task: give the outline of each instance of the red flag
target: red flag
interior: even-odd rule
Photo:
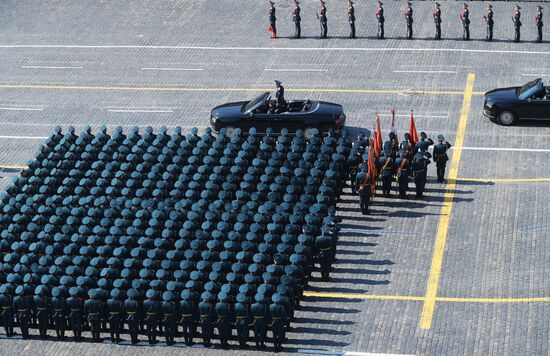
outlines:
[[[398,141],[397,132],[395,125],[395,109],[393,109],[391,110],[392,118],[391,127],[391,131],[395,136],[397,141]]]
[[[382,147],[382,137],[380,125],[380,119],[378,115],[377,114],[375,131],[374,138],[374,153],[376,158],[379,158]]]
[[[415,143],[419,141],[419,138],[417,133],[413,116],[413,110],[411,110],[410,122],[410,126],[409,133],[411,137],[411,142],[414,147],[414,145]]]
[[[370,178],[371,196],[374,197],[375,195],[375,182],[376,174],[375,155],[373,145],[373,139],[371,139],[368,152],[368,173]]]

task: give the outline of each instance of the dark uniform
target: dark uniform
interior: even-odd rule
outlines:
[[[321,1],[320,13],[318,14],[318,18],[320,22],[321,32],[321,38],[327,38],[327,30],[328,32],[327,25],[327,20],[325,2],[322,0]]]
[[[315,245],[317,249],[318,253],[318,258],[320,266],[321,276],[323,281],[328,281],[331,268],[332,260],[332,255],[331,251],[332,247],[331,237],[323,235],[317,237],[315,241]]]
[[[51,306],[52,310],[53,322],[57,337],[61,340],[65,338],[65,333],[67,318],[67,307],[66,302],[61,289],[58,287],[53,287],[52,290],[52,297],[50,301]]]
[[[281,82],[277,80],[275,81],[276,87],[276,91],[275,95],[277,103],[276,106],[277,106],[277,110],[281,111],[286,105],[286,102],[284,98],[284,87],[283,87]]]
[[[355,184],[357,188],[356,192],[359,196],[360,202],[360,207],[363,215],[367,215],[369,212],[369,208],[371,196],[371,186],[370,177],[367,170],[363,170],[357,174]]]
[[[175,343],[174,339],[177,332],[177,322],[179,319],[178,315],[181,315],[179,304],[174,302],[175,296],[171,291],[167,291],[163,293],[163,301],[161,305],[164,329],[164,333],[167,345],[172,345]]]
[[[213,304],[214,296],[208,292],[204,292],[201,296],[201,301],[198,305],[199,314],[200,318],[200,323],[204,345],[207,347],[211,347],[211,340],[213,332],[214,327],[215,315],[214,305]]]
[[[462,22],[463,26],[463,38],[464,40],[468,40],[470,39],[470,35],[469,24],[470,26],[469,14],[468,5],[466,4],[465,3],[462,11],[460,15],[460,18]]]
[[[146,331],[149,343],[154,345],[157,341],[156,338],[160,311],[157,292],[151,289],[149,289],[146,294],[147,299],[143,303],[144,315],[144,320],[146,324]]]
[[[396,159],[396,165],[395,163],[396,171],[396,179],[397,179],[400,198],[405,199],[406,197],[406,193],[408,189],[408,184],[410,173],[410,159],[408,153],[405,149],[401,149],[397,158]]]
[[[520,29],[522,24],[520,18],[521,20],[521,15],[520,11],[521,7],[517,5],[516,6],[516,10],[513,16],[512,15],[512,19],[514,26],[515,34],[514,41],[519,43],[520,39]]]
[[[240,347],[246,347],[249,336],[249,330],[250,318],[249,314],[250,304],[249,298],[244,293],[239,293],[236,298],[236,302],[234,306],[236,320],[235,323],[238,341]]]
[[[441,37],[441,13],[440,4],[436,2],[435,7],[433,14],[434,21],[436,30],[435,35],[435,39],[440,41]]]
[[[10,337],[14,335],[13,329],[14,321],[14,314],[13,310],[12,297],[13,289],[11,289],[9,285],[2,285],[0,288],[0,313],[1,321],[6,333],[6,336]]]
[[[83,318],[83,308],[82,301],[79,297],[78,291],[75,287],[71,287],[69,291],[70,296],[67,300],[67,305],[69,312],[68,318],[73,332],[76,340],[79,341],[81,338],[82,331],[84,319]]]
[[[50,316],[50,307],[46,295],[48,291],[46,287],[42,285],[38,285],[35,290],[34,303],[34,308],[38,324],[40,336],[43,339],[47,337],[47,331],[49,326]]]
[[[120,342],[120,332],[122,320],[123,304],[120,299],[121,299],[121,292],[117,287],[111,291],[111,298],[107,302],[107,312],[109,325],[109,329],[111,337],[111,341],[114,343]]]
[[[376,17],[378,22],[378,30],[377,35],[378,39],[383,39],[384,37],[384,24],[385,20],[384,15],[383,3],[379,1],[378,4],[378,8],[375,14]]]
[[[488,4],[487,7],[487,12],[485,16],[484,14],[484,19],[486,22],[487,27],[486,36],[486,40],[488,41],[492,41],[493,37],[493,24],[494,26],[493,14],[492,5]]]
[[[268,308],[266,304],[265,298],[263,294],[256,294],[255,299],[257,302],[251,305],[250,313],[252,321],[251,325],[254,333],[255,338],[256,346],[260,348],[264,348],[265,346],[266,333],[267,331]]]
[[[355,19],[353,1],[349,0],[348,3],[348,19],[350,26],[350,35],[349,37],[353,39],[356,38]]]
[[[543,16],[542,9],[544,9],[540,6],[537,6],[537,12],[535,16],[535,20],[537,29],[537,42],[542,42],[543,38]]]
[[[182,317],[181,322],[183,329],[183,334],[185,343],[189,346],[193,344],[193,338],[196,332],[196,326],[197,314],[196,305],[193,293],[186,290],[182,292],[182,299],[180,302],[180,309]]]
[[[412,39],[413,35],[413,13],[412,4],[409,2],[407,2],[407,7],[405,10],[404,14],[406,23],[407,31],[407,37],[408,39]]]
[[[276,10],[274,6],[274,2],[270,1],[269,15],[270,29],[271,34],[272,32],[271,38],[277,38],[276,23]]]
[[[220,339],[221,345],[225,348],[229,346],[228,342],[231,337],[232,333],[232,329],[231,325],[233,318],[233,314],[230,302],[230,298],[225,292],[220,292],[218,295],[219,302],[215,306],[216,319],[216,323],[218,331],[218,335]]]
[[[19,285],[16,289],[16,295],[13,300],[13,309],[15,312],[23,338],[25,339],[29,338],[29,328],[31,313],[29,304],[25,289],[23,285]]]
[[[272,331],[274,347],[275,351],[279,351],[282,347],[282,343],[285,337],[285,327],[287,320],[287,314],[286,309],[284,305],[284,297],[277,293],[274,293],[272,297],[273,304],[269,305],[269,309],[271,322],[270,326]]]
[[[97,291],[94,289],[87,291],[90,298],[84,302],[84,312],[88,321],[92,335],[93,340],[97,342],[101,340],[100,334],[101,326],[101,305],[98,299]]]
[[[394,166],[394,162],[392,156],[387,152],[385,152],[389,154],[380,157],[379,161],[380,173],[380,177],[382,181],[382,188],[384,196],[388,197],[391,193],[391,188]]]
[[[132,288],[127,291],[128,298],[124,302],[124,313],[126,317],[126,321],[128,326],[128,330],[131,338],[131,343],[135,344],[139,342],[138,336],[139,326],[141,318],[140,305],[136,299],[138,295],[138,291]]]
[[[301,9],[297,0],[295,0],[295,7],[292,13],[293,19],[293,21],[295,25],[295,38],[300,38],[301,36],[301,14],[300,16]]]
[[[451,146],[451,144],[445,141],[444,135],[438,135],[438,143],[434,145],[433,152],[433,160],[436,164],[437,170],[437,178],[439,183],[444,182],[445,170],[448,159],[447,151]]]
[[[416,194],[417,198],[422,198],[426,181],[427,175],[427,166],[429,165],[430,161],[426,153],[428,145],[426,144],[420,144],[423,142],[418,142],[416,146],[421,150],[416,153],[413,159],[412,165],[413,175],[415,181],[416,189]]]

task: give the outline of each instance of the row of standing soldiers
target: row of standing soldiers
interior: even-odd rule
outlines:
[[[463,9],[460,14],[459,18],[463,26],[463,40],[470,40],[470,17],[468,5],[464,4]],[[494,23],[492,5],[488,3],[486,13],[483,17],[486,23],[486,41],[492,41]],[[411,2],[407,2],[407,6],[403,14],[405,18],[406,26],[406,35],[408,39],[413,39],[413,11]],[[442,36],[441,26],[442,22],[441,13],[441,5],[436,2],[434,10],[432,14],[435,25],[435,39],[440,40]],[[321,38],[327,38],[327,19],[325,2],[321,0],[320,10],[316,15],[320,22]],[[295,25],[295,38],[301,38],[301,9],[299,5],[299,1],[295,0],[295,4],[292,14],[292,19]],[[377,36],[380,40],[384,38],[384,21],[385,23],[383,3],[379,1],[375,15],[378,23],[378,29]],[[517,4],[512,17],[515,32],[514,41],[519,42],[521,35],[520,29],[522,25],[521,20],[521,7]],[[543,18],[542,7],[538,5],[535,16],[535,23],[537,30],[537,42],[542,42],[543,36]],[[356,38],[355,17],[355,13],[354,2],[350,0],[348,3],[348,19],[350,26],[350,38]],[[269,15],[270,29],[273,38],[277,38],[276,23],[276,10],[272,1],[270,1]]]
[[[409,181],[414,180],[417,198],[422,198],[427,178],[427,168],[432,158],[437,168],[437,179],[440,183],[444,182],[445,171],[448,158],[447,151],[452,145],[445,140],[444,135],[439,135],[437,144],[422,131],[419,142],[413,143],[410,134],[406,133],[404,141],[398,144],[396,134],[390,133],[389,140],[385,142],[379,158],[374,157],[376,170],[373,174],[368,168],[368,151],[370,143],[362,133],[355,142],[349,157],[350,177],[352,188],[359,196],[361,210],[364,215],[368,214],[373,193],[371,189],[373,181],[381,181],[383,195],[388,198],[391,194],[393,180],[397,181],[400,198],[406,199]],[[428,147],[434,144],[433,155],[428,152]]]

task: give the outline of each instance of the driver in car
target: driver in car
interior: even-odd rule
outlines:
[[[284,87],[283,87],[281,82],[277,80],[275,80],[276,88],[276,94],[275,94],[277,101],[277,111],[280,112],[285,111],[286,105],[286,103],[284,97]]]

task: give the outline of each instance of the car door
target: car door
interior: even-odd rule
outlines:
[[[541,120],[550,119],[550,100],[544,98],[532,97],[523,102],[521,106],[521,112],[517,114],[524,119]]]

